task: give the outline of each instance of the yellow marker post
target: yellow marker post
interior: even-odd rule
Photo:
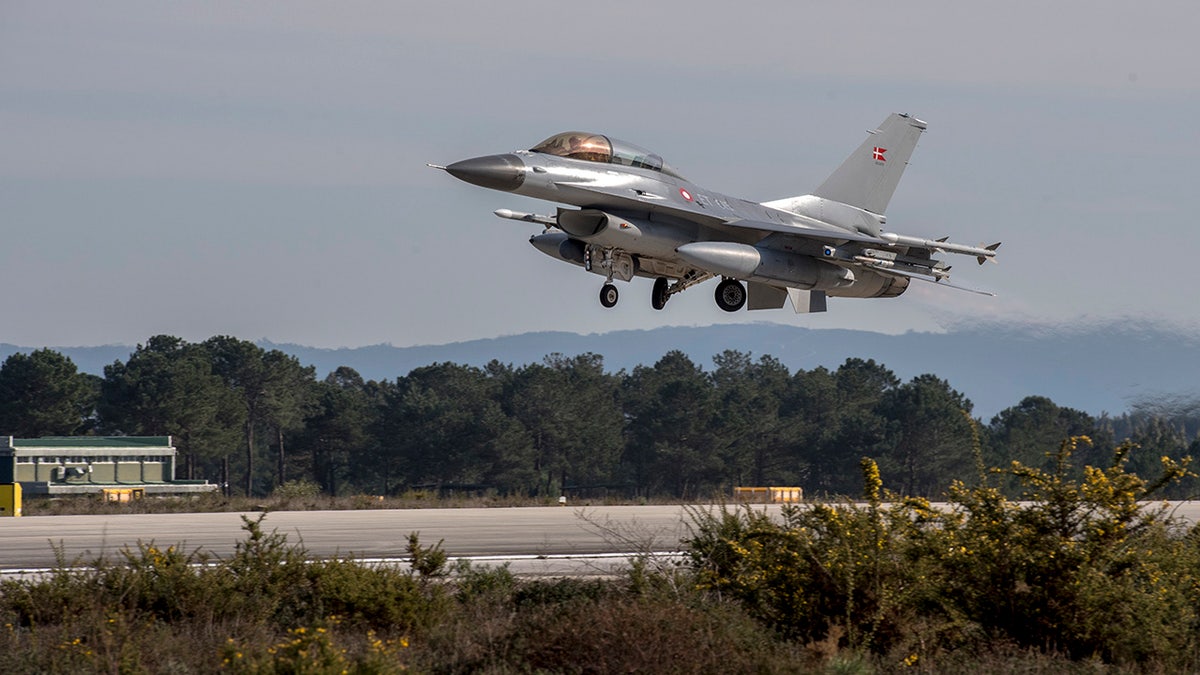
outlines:
[[[0,484],[0,517],[18,517],[22,515],[22,495],[20,483],[12,483],[10,484]]]

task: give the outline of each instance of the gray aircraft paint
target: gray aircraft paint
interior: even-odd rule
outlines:
[[[970,254],[981,263],[994,259],[999,243],[978,247],[884,232],[885,212],[926,124],[906,114],[891,114],[813,193],[759,203],[724,195],[693,184],[653,152],[606,136],[585,132],[562,132],[528,150],[471,158],[443,166],[430,164],[462,180],[482,187],[577,207],[558,209],[553,217],[497,209],[499,217],[542,224],[546,229],[529,240],[539,251],[605,277],[600,302],[611,308],[619,296],[613,280],[628,281],[637,276],[657,279],[651,305],[660,310],[671,296],[714,277],[723,277],[714,294],[719,307],[727,311],[781,308],[789,297],[796,312],[826,311],[826,297],[892,298],[903,294],[913,279],[959,288],[948,283],[950,267],[932,256],[942,253]]]

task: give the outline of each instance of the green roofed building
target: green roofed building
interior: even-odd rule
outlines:
[[[175,480],[176,449],[172,445],[170,436],[150,437],[46,437],[35,439],[21,439],[0,435],[0,483],[20,483],[25,496],[99,493],[106,488],[143,488],[145,495],[214,492],[218,486],[204,481]]]

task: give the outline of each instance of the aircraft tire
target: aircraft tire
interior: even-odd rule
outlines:
[[[612,284],[605,284],[600,291],[600,303],[606,308],[612,308],[617,304],[619,297],[618,289]]]
[[[739,310],[746,304],[746,291],[744,286],[740,282],[735,279],[724,279],[718,284],[715,294],[715,299],[718,306],[723,310],[729,312],[734,312]]]
[[[669,283],[667,279],[663,277],[657,277],[654,282],[651,299],[653,309],[658,310],[662,310],[669,299],[668,289]]]

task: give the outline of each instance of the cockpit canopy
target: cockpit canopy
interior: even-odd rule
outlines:
[[[637,146],[615,139],[603,135],[572,131],[554,135],[533,147],[530,151],[562,157],[600,163],[604,163],[643,168],[661,172],[682,179],[681,175],[663,161],[660,156]]]

